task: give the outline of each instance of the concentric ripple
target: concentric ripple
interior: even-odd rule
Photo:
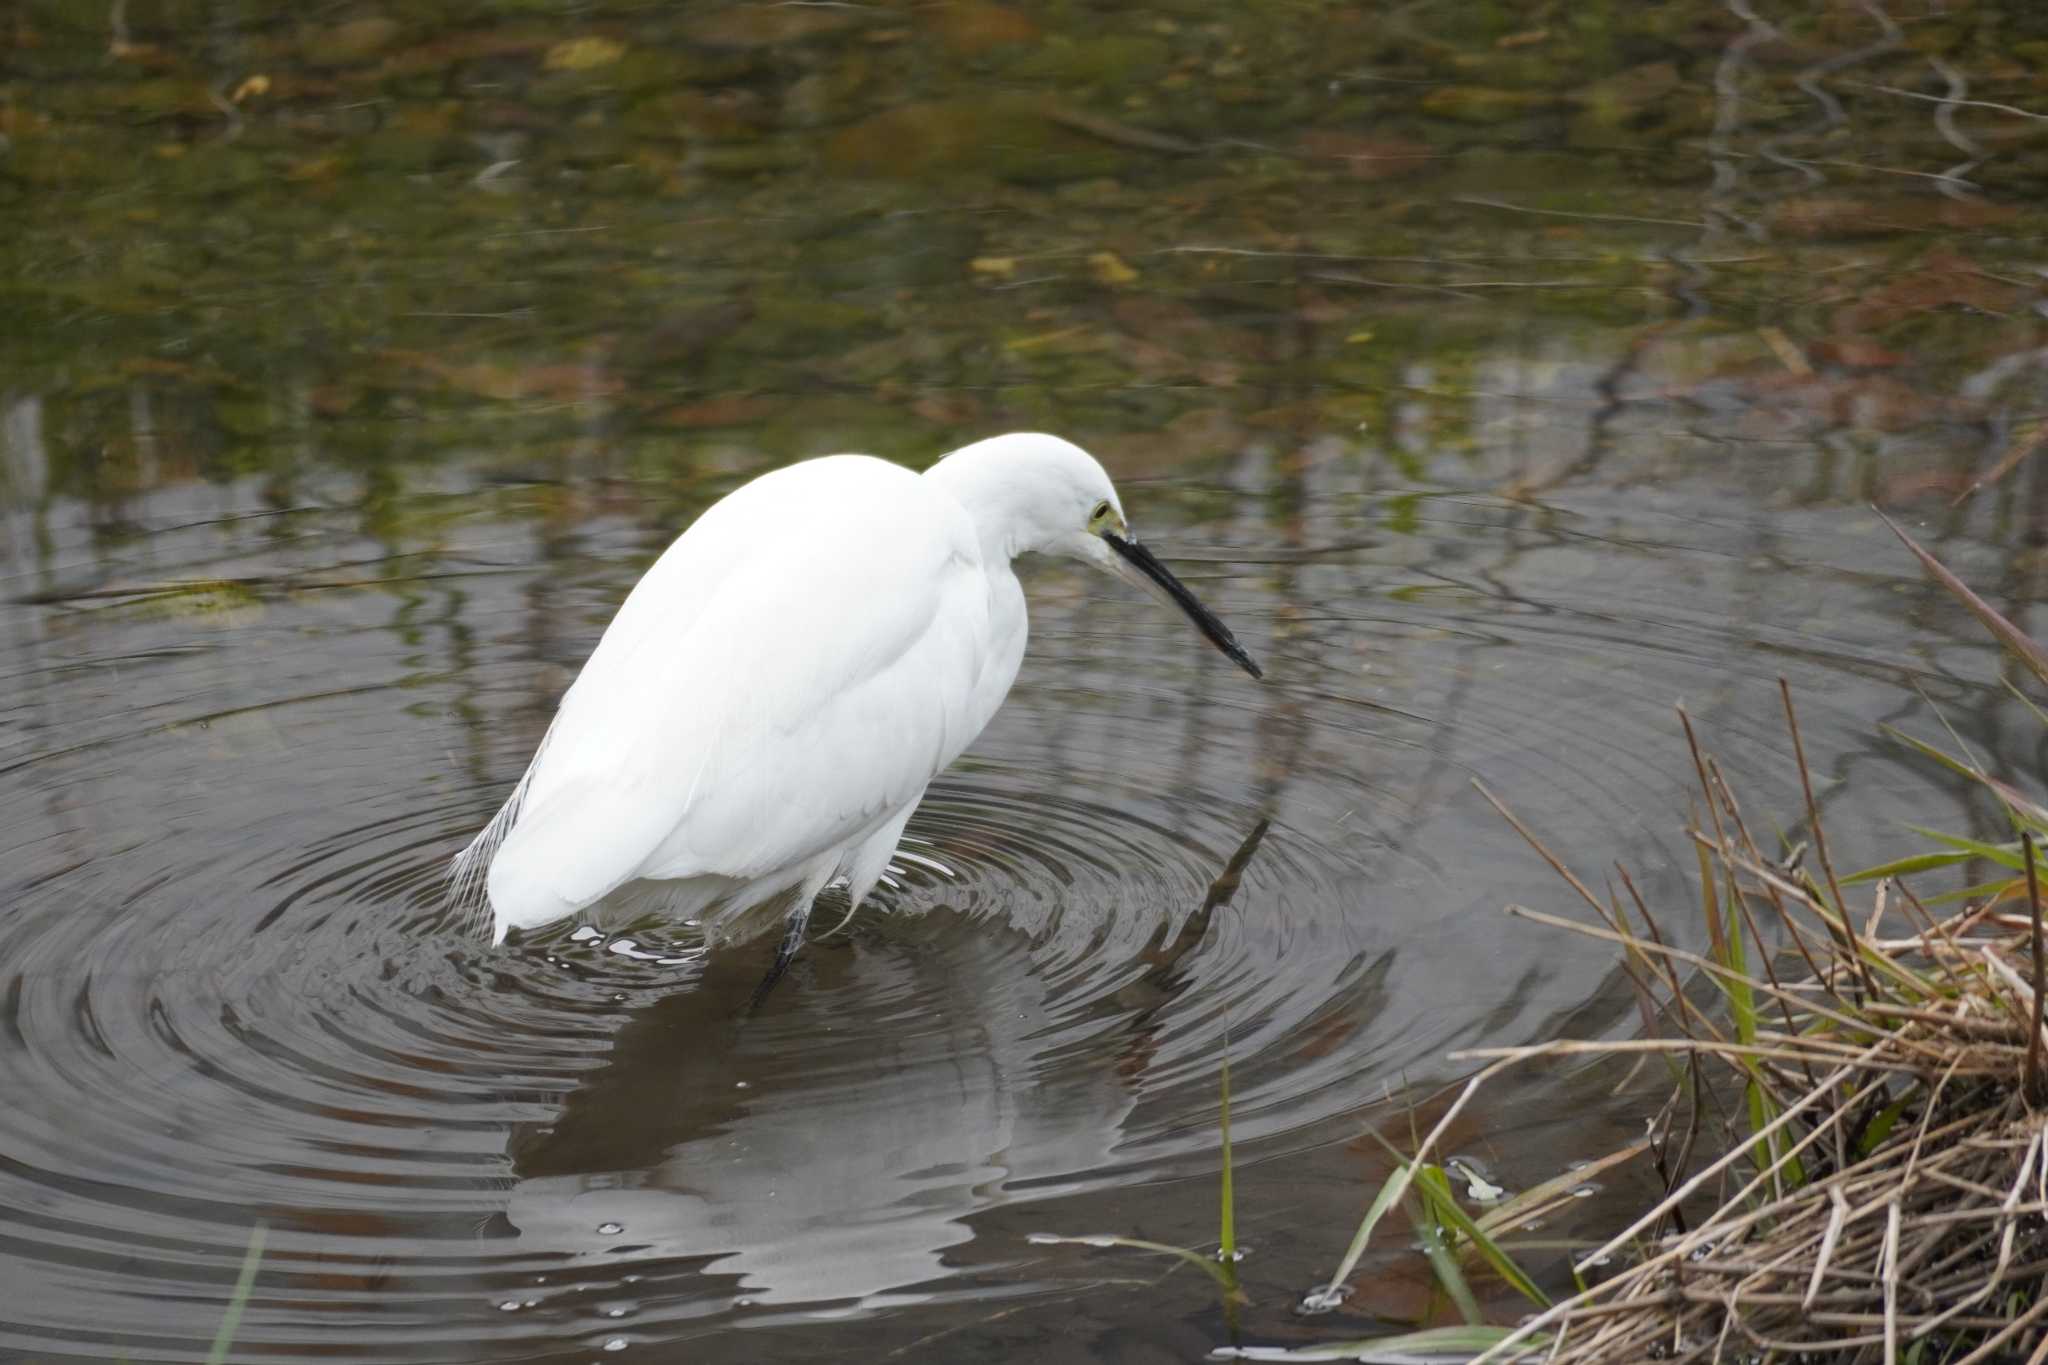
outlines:
[[[494,950],[442,902],[446,861],[504,798],[562,686],[659,533],[593,519],[573,552],[552,541],[503,565],[516,525],[478,524],[502,562],[487,570],[405,568],[381,586],[254,593],[225,612],[163,596],[10,607],[10,700],[0,711],[0,1224],[0,1353],[203,1359],[256,1226],[264,1251],[235,1358],[447,1359],[672,1342],[734,1315],[868,1310],[947,1294],[981,1215],[1002,1205],[1123,1188],[1214,1163],[1220,1062],[1228,1055],[1242,1160],[1313,1144],[1385,1094],[1446,1074],[1445,1052],[1612,1020],[1607,959],[1502,921],[1501,902],[1549,897],[1531,859],[1468,784],[1477,775],[1567,846],[1634,861],[1653,895],[1673,864],[1661,842],[1685,802],[1665,705],[1687,694],[1737,762],[1769,749],[1744,651],[1767,647],[1819,685],[1809,748],[1858,755],[1865,707],[1836,706],[1843,684],[1871,674],[1889,589],[1816,567],[1804,585],[1831,603],[1831,634],[1810,631],[1796,598],[1746,599],[1742,561],[1704,549],[1647,554],[1625,592],[1594,573],[1616,539],[1656,542],[1628,513],[1447,500],[1380,545],[1338,532],[1373,520],[1371,498],[1341,482],[1320,491],[1286,555],[1230,555],[1273,536],[1256,520],[1207,524],[1189,578],[1270,662],[1263,688],[1218,665],[1177,621],[1057,571],[1036,587],[1034,651],[1012,700],[967,759],[934,786],[876,903],[848,920],[827,904],[793,975],[755,1006],[772,940],[704,951],[686,927],[655,922]],[[295,539],[166,504],[155,573],[184,555],[258,576],[353,553],[344,516],[304,518]],[[1898,780],[1885,787],[1925,820],[1930,792]]]

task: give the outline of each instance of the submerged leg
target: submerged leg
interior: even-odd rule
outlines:
[[[772,989],[787,972],[804,940],[804,933],[811,911],[813,896],[804,896],[788,918],[785,934],[770,969],[753,993],[748,1006],[749,1014],[758,1009]]]
[[[831,879],[838,862],[836,854],[825,857],[814,863],[795,889],[783,940],[769,971],[753,994],[748,1009],[749,1014],[758,1008],[773,987],[787,971],[804,941],[804,933],[816,899]]]
[[[816,865],[799,889],[797,901],[790,915],[784,940],[768,973],[754,993],[748,1012],[757,1008],[788,969],[803,940],[805,929],[817,897],[844,865],[847,875],[849,899],[849,921],[882,873],[917,802],[914,798],[856,845],[848,858],[834,853]]]

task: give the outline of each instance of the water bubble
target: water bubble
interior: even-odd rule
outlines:
[[[616,1318],[622,1318],[627,1316],[631,1310],[625,1307],[618,1306],[614,1306],[604,1310],[607,1317]]]
[[[745,1081],[735,1081],[735,1089],[750,1089],[750,1083]]]
[[[512,1299],[497,1302],[496,1307],[503,1312],[511,1312],[518,1311],[522,1306],[519,1300]]]
[[[613,1337],[605,1340],[602,1344],[602,1349],[607,1352],[615,1352],[624,1350],[628,1343],[624,1337]]]
[[[608,1236],[618,1235],[624,1231],[624,1225],[613,1221],[607,1221],[597,1226],[596,1230],[598,1234]]]
[[[1319,1287],[1305,1295],[1298,1304],[1295,1311],[1304,1315],[1312,1315],[1330,1312],[1339,1306],[1350,1296],[1351,1290],[1348,1285]]]
[[[1221,1248],[1215,1253],[1215,1259],[1223,1263],[1237,1263],[1245,1260],[1249,1249],[1241,1246],[1227,1251]]]
[[[1601,1187],[1596,1184],[1589,1183],[1572,1188],[1570,1193],[1573,1198],[1587,1198],[1597,1193]]]
[[[1466,1196],[1473,1201],[1480,1203],[1495,1203],[1503,1199],[1507,1193],[1504,1187],[1493,1183],[1472,1163],[1462,1158],[1454,1158],[1445,1163],[1467,1181]]]

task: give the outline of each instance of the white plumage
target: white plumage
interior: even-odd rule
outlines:
[[[631,881],[665,882],[667,911],[729,924],[750,908],[788,898],[799,924],[818,890],[844,876],[856,906],[878,880],[927,784],[978,736],[1010,690],[1028,634],[1024,598],[1010,561],[1030,551],[1072,554],[1164,592],[1256,677],[1257,669],[1223,628],[1129,534],[1112,484],[1091,456],[1057,437],[1016,433],[967,446],[920,475],[870,456],[844,455],[811,460],[757,477],[704,512],[635,585],[584,666],[511,798],[454,863],[458,893],[486,891],[495,937],[576,914]]]

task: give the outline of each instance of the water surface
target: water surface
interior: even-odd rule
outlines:
[[[2041,83],[2048,33],[2023,7],[1896,19],[1873,6],[1778,18],[1701,4],[1497,21],[1492,7],[1278,8],[1227,20],[1185,10],[424,5],[385,12],[258,5],[28,5],[14,16],[0,194],[12,222],[0,357],[0,1212],[0,1351],[42,1358],[204,1359],[255,1224],[267,1239],[235,1357],[461,1360],[627,1356],[1183,1359],[1220,1342],[1356,1331],[1368,1311],[1301,1321],[1290,1310],[1342,1251],[1378,1160],[1365,1128],[1405,1134],[1401,1103],[1460,1073],[1447,1051],[1634,1027],[1608,955],[1500,912],[1571,905],[1472,785],[1481,780],[1596,879],[1619,858],[1685,939],[1689,763],[1671,709],[1683,701],[1771,829],[1801,826],[1775,679],[1792,683],[1841,863],[1895,851],[1905,823],[1991,829],[1968,795],[1875,729],[1957,733],[2020,781],[2039,765],[2039,728],[1997,687],[1998,656],[1917,574],[1866,507],[1890,507],[2023,622],[2040,575],[2042,158]],[[1103,454],[1141,531],[1267,665],[1254,685],[1153,604],[1067,565],[1032,573],[1033,644],[1010,704],[919,810],[887,888],[844,926],[830,903],[791,978],[749,1013],[772,942],[702,952],[673,925],[490,950],[442,902],[445,862],[502,801],[617,601],[694,513],[753,473],[826,450],[865,449],[918,467],[963,440],[1024,425],[1057,429]],[[1533,1183],[1637,1120],[1634,1101],[1555,1075],[1503,1096],[1460,1141],[1513,1183]],[[1227,1325],[1202,1280],[1137,1257],[1029,1242],[1033,1230],[1214,1241],[1220,1062],[1230,1056],[1249,1305]]]

